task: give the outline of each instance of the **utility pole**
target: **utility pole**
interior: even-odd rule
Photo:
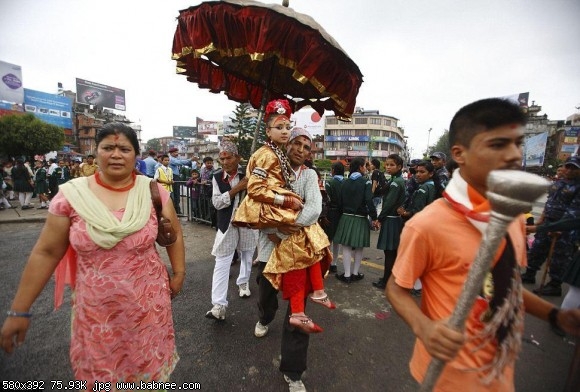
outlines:
[[[430,134],[432,130],[432,128],[429,128],[428,133],[427,145],[426,154],[427,155],[429,154],[430,138]]]

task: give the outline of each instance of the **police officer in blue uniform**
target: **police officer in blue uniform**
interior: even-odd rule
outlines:
[[[537,224],[552,223],[560,220],[580,217],[580,157],[574,156],[567,159],[565,163],[565,178],[555,181],[550,189],[543,213]],[[577,248],[577,242],[580,238],[580,232],[576,231],[561,232],[556,240],[549,270],[550,280],[545,286],[534,290],[536,294],[547,296],[561,296],[561,286],[563,274],[568,267]],[[537,233],[534,241],[528,253],[528,268],[522,276],[522,282],[534,284],[536,273],[544,262],[548,254],[552,239],[549,233]]]

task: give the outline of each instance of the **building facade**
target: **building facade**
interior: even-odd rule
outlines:
[[[324,134],[324,155],[326,159],[349,161],[356,157],[362,157],[369,160],[375,158],[383,161],[389,155],[395,153],[405,158],[405,149],[406,143],[403,129],[398,126],[398,119],[394,117],[380,114],[378,110],[365,111],[364,109],[357,108],[350,123],[340,122],[336,116],[326,116]]]

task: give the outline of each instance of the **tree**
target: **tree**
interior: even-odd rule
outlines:
[[[432,147],[429,147],[428,154],[429,155],[433,153],[434,152],[442,152],[446,154],[448,162],[451,158],[451,147],[449,143],[449,131],[447,130],[446,129],[442,135]]]
[[[32,157],[38,154],[43,155],[51,151],[58,151],[62,149],[65,139],[64,130],[57,126],[43,122],[32,114],[28,113],[26,114],[19,114],[0,117],[0,152],[10,156],[14,156],[23,155],[28,157]]]
[[[160,152],[162,147],[159,139],[158,138],[154,138],[147,141],[146,146],[147,150],[153,150],[157,152]]]
[[[329,159],[319,159],[321,160],[316,160],[315,159],[314,164],[321,172],[324,171],[330,172],[331,171],[332,161]]]
[[[234,132],[239,136],[233,138],[238,148],[239,154],[246,160],[250,159],[251,152],[251,146],[253,141],[257,118],[250,116],[251,105],[247,104],[238,104],[234,111],[234,117],[229,118],[232,120]],[[260,130],[257,142],[260,146],[265,140],[265,124],[261,123],[260,126]]]

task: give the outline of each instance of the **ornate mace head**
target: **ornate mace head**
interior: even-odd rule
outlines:
[[[521,171],[517,170],[495,170],[490,172],[487,181],[488,190],[487,197],[491,206],[491,210],[510,217],[514,217],[532,210],[532,203],[535,201],[548,190],[549,182],[539,176]]]

